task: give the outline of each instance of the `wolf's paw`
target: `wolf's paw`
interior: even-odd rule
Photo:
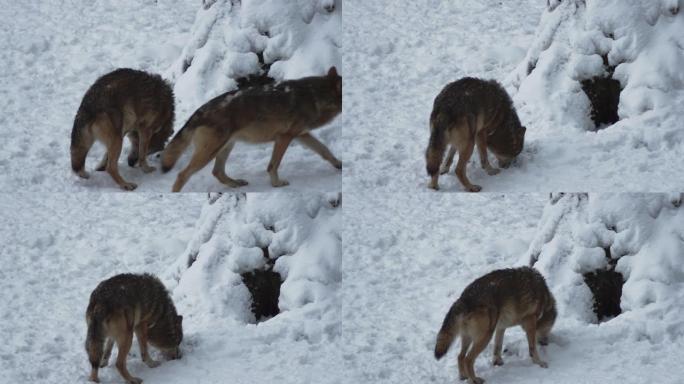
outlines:
[[[466,190],[469,192],[480,192],[482,188],[481,186],[477,185],[471,185],[468,187],[466,187]]]
[[[161,362],[151,359],[148,359],[145,363],[149,368],[154,368],[158,367],[161,363]]]
[[[497,366],[501,366],[504,365],[503,359],[499,356],[496,356],[493,361],[493,365]]]
[[[471,384],[482,384],[486,381],[485,380],[479,377],[475,377],[468,382]]]
[[[468,380],[468,377],[467,376],[463,374],[459,374],[459,380],[466,381],[464,380]]]
[[[286,180],[281,180],[283,179],[276,181],[274,181],[271,183],[273,187],[279,187],[288,186],[289,184],[290,183]]]
[[[109,363],[109,360],[102,359],[99,366],[101,368],[107,367]]]
[[[156,169],[157,168],[147,165],[141,165],[141,168],[144,173],[150,173],[155,171]]]
[[[132,191],[136,189],[137,188],[137,184],[133,183],[130,183],[126,182],[121,185],[121,188],[127,191]]]
[[[103,165],[98,165],[95,169],[95,171],[100,172],[105,171],[106,169],[106,164],[101,164]]]
[[[500,173],[500,170],[492,167],[493,168],[490,168],[486,169],[487,174],[491,176],[496,175]]]
[[[78,176],[84,179],[88,179],[90,178],[90,174],[84,170],[82,170],[77,173]]]
[[[547,363],[544,361],[543,361],[540,360],[535,362],[536,364],[543,368],[548,368],[548,363]]]
[[[447,166],[442,166],[439,171],[441,175],[446,174],[449,172],[449,167]]]
[[[341,170],[342,168],[342,163],[341,161],[337,161],[331,164],[337,169]]]
[[[230,183],[226,183],[229,187],[234,188],[236,188],[248,185],[248,183],[246,180],[242,179],[231,179],[231,181]]]
[[[129,384],[142,384],[143,382],[143,380],[139,378],[135,377],[131,377],[131,379],[127,381],[128,383]]]

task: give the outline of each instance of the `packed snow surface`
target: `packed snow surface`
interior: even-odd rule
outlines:
[[[344,94],[343,142],[349,167],[344,170],[345,182],[349,189],[374,188],[417,192],[426,189],[425,151],[429,136],[428,122],[434,98],[446,84],[466,76],[496,79],[503,84],[513,99],[522,123],[527,127],[525,147],[513,167],[489,177],[480,166],[477,154],[472,156],[468,166],[469,180],[483,187],[483,192],[512,191],[670,191],[683,189],[684,169],[672,164],[680,164],[684,154],[684,125],[682,118],[684,107],[684,43],[684,12],[672,13],[677,1],[571,0],[553,3],[549,10],[545,1],[535,0],[508,1],[490,0],[383,2],[348,0],[345,4],[344,30],[347,43],[343,49],[346,71]],[[604,73],[601,55],[606,55],[623,89],[619,104],[620,122],[596,132],[589,117],[589,101],[580,88],[579,80]],[[440,178],[441,191],[464,191],[452,172]]]
[[[127,360],[130,372],[148,383],[238,383],[273,382],[299,384],[304,383],[342,383],[344,376],[338,345],[340,338],[338,290],[341,278],[340,209],[331,206],[330,201],[339,201],[336,195],[249,194],[245,197],[225,196],[209,205],[206,194],[163,195],[137,194],[75,195],[18,193],[0,198],[2,245],[0,279],[0,317],[4,323],[0,330],[0,371],[4,373],[2,382],[30,383],[87,383],[90,368],[84,346],[86,332],[85,311],[91,291],[104,279],[125,272],[157,274],[170,290],[184,323],[183,359],[165,362],[151,370],[140,359],[136,341]],[[281,314],[256,325],[241,300],[246,300],[244,284],[231,278],[231,271],[254,267],[247,251],[257,243],[268,246],[278,257],[276,267],[284,279],[280,300]],[[180,257],[184,259],[191,250],[198,250],[196,262],[176,280],[174,264]],[[113,364],[99,371],[102,383],[123,383]],[[273,225],[270,235],[263,225]],[[153,358],[162,358],[152,347]],[[229,223],[229,219],[241,219],[240,223]]]
[[[347,193],[345,208],[346,225],[343,235],[345,242],[342,299],[343,358],[350,382],[385,383],[445,383],[457,381],[456,357],[461,343],[457,340],[446,357],[438,361],[434,357],[435,337],[449,308],[466,286],[476,278],[495,269],[524,265],[525,257],[546,235],[563,203],[549,204],[547,194],[539,195],[389,194],[377,193],[357,196]],[[624,314],[598,325],[576,314],[587,306],[582,300],[559,302],[559,317],[552,331],[549,346],[539,348],[541,357],[550,364],[547,370],[533,364],[528,356],[527,341],[520,327],[508,329],[504,339],[503,367],[492,366],[492,343],[475,362],[475,372],[489,383],[550,383],[565,384],[613,382],[640,384],[646,382],[679,383],[684,369],[681,294],[682,237],[681,208],[675,210],[668,196],[608,196],[598,197],[568,216],[556,238],[572,239],[579,249],[585,241],[601,241],[599,224],[610,223],[626,233],[613,238],[611,244],[623,246],[642,241],[641,251],[631,256],[631,274],[624,292]],[[573,265],[568,263],[562,272],[543,266],[540,259],[539,266],[557,299],[565,300],[563,274],[573,274]],[[651,295],[651,303],[638,297],[640,293]],[[650,225],[649,236],[638,231]]]
[[[202,2],[193,0],[2,1],[0,5],[0,43],[2,71],[0,75],[0,95],[4,101],[0,109],[0,139],[4,144],[0,151],[0,191],[118,191],[119,187],[106,172],[93,172],[89,180],[81,180],[71,171],[69,150],[71,129],[76,111],[86,90],[99,77],[117,68],[128,67],[162,74],[168,81],[175,81],[176,113],[175,130],[180,129],[192,112],[212,97],[237,87],[232,77],[259,72],[256,52],[263,50],[265,59],[271,66],[270,74],[278,80],[324,74],[329,66],[336,65],[340,71],[341,7],[330,1],[311,0],[292,2],[268,1],[242,1],[242,8],[227,0],[207,1],[212,6],[205,9]],[[280,168],[280,174],[292,183],[284,189],[331,191],[341,190],[341,173],[307,149],[295,142],[287,151]],[[266,170],[273,144],[243,144],[237,144],[227,163],[227,173],[233,177],[247,180],[250,184],[238,191],[272,190]],[[137,184],[140,191],[170,191],[177,174],[188,161],[192,148],[188,149],[171,172],[145,174],[138,168],[129,168],[124,159],[130,145],[126,139],[119,167],[123,178]],[[211,175],[211,166],[207,166],[190,180],[184,191],[227,191],[226,187]],[[340,122],[333,123],[314,132],[337,156],[342,157],[342,148],[339,144]],[[86,170],[93,170],[105,151],[103,145],[95,143],[86,161]],[[150,156],[150,164],[159,170],[159,157]],[[183,74],[183,63],[190,58],[191,64]]]

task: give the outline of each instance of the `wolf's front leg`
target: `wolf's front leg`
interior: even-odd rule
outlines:
[[[148,349],[147,336],[147,330],[148,330],[146,322],[141,322],[135,329],[135,333],[138,340],[142,361],[149,367],[152,368],[159,366],[160,362],[154,360],[150,357]]]
[[[272,187],[280,187],[289,185],[288,181],[283,179],[279,179],[277,171],[283,156],[286,150],[293,138],[293,136],[289,135],[279,135],[275,141],[274,147],[271,159],[268,166],[267,170],[270,176],[271,182]]]
[[[440,174],[444,174],[448,173],[451,166],[453,162],[453,160],[455,156],[456,150],[454,146],[451,146],[448,153],[444,163],[441,167],[440,170]]]

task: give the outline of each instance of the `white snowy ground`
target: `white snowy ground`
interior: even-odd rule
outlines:
[[[100,281],[117,273],[130,272],[148,272],[162,276],[181,255],[197,230],[202,204],[208,199],[206,194],[161,195],[157,194],[55,194],[18,193],[0,195],[0,242],[2,246],[0,254],[0,340],[0,383],[87,383],[89,365],[83,345],[86,329],[84,316],[90,293]],[[301,321],[303,317],[321,315],[317,306],[303,307],[257,325],[234,322],[230,320],[207,322],[209,313],[189,313],[188,307],[176,300],[179,310],[184,316],[183,358],[151,369],[141,362],[136,341],[128,358],[128,369],[147,383],[207,383],[211,384],[230,383],[244,384],[261,382],[296,383],[339,383],[344,375],[339,369],[341,365],[337,345],[323,336],[316,342],[308,342],[307,338],[318,332],[318,323]],[[120,376],[112,365],[99,371],[102,383],[123,383]],[[290,269],[294,282],[311,271],[300,267],[297,271]],[[340,329],[326,330],[338,334]],[[164,280],[168,287],[173,281]]]
[[[343,273],[343,359],[350,382],[385,383],[458,383],[456,361],[459,342],[455,342],[447,356],[438,362],[433,357],[435,336],[449,307],[472,280],[494,269],[516,266],[533,239],[548,195],[477,195],[424,193],[412,195],[376,193],[359,198],[347,193],[345,211],[346,222]],[[648,338],[646,330],[659,327],[660,318],[639,319],[633,324],[623,321],[609,321],[597,325],[568,318],[561,312],[554,328],[549,346],[541,348],[541,357],[550,363],[547,370],[533,364],[528,356],[526,340],[519,327],[509,329],[504,340],[504,367],[493,367],[491,344],[475,362],[475,372],[489,383],[554,383],[558,384],[597,383],[680,383],[684,365],[682,357],[683,337]]]
[[[523,124],[527,126],[525,147],[515,166],[495,176],[486,176],[474,154],[468,166],[468,174],[472,182],[482,185],[484,192],[513,191],[668,191],[681,189],[684,170],[671,164],[679,164],[683,155],[681,119],[646,114],[597,133],[576,129],[578,124],[558,125],[555,121],[561,116],[547,116],[563,107],[544,109],[539,104],[523,108],[525,96],[515,97],[515,88],[510,82],[510,77],[529,49],[547,2],[539,0],[502,1],[498,0],[473,0],[451,1],[422,0],[405,2],[346,0],[344,11],[345,42],[343,53],[346,72],[344,94],[343,146],[346,150],[345,187],[350,190],[381,187],[388,190],[425,191],[427,181],[424,154],[429,135],[428,121],[434,98],[446,84],[465,76],[492,78],[502,82],[513,96]],[[440,177],[441,191],[464,191],[459,182],[452,173]],[[532,95],[540,100],[554,100],[544,95]],[[676,79],[669,82],[676,88],[682,83]],[[550,91],[565,84],[552,83]],[[664,23],[671,23],[672,17],[662,17]],[[642,75],[648,78],[651,74],[646,67]],[[677,15],[680,27],[684,14]]]
[[[202,2],[195,0],[100,0],[90,1],[68,0],[28,1],[0,0],[0,64],[3,69],[0,73],[0,129],[0,191],[120,191],[108,174],[95,171],[90,180],[81,180],[70,170],[69,145],[74,115],[86,90],[98,77],[119,67],[129,67],[159,73],[167,71],[178,58],[191,35],[191,28]],[[341,173],[300,145],[295,144],[287,150],[279,173],[292,184],[284,189],[331,191],[341,190]],[[226,167],[229,175],[248,180],[249,186],[240,188],[240,192],[272,190],[266,171],[272,145],[237,144]],[[120,172],[125,179],[138,184],[138,191],[168,192],[182,166],[188,163],[189,153],[185,154],[169,174],[144,174],[137,168],[129,168],[125,162],[128,145],[127,139],[120,163]],[[211,167],[206,167],[189,181],[183,191],[224,191],[229,190],[211,175]],[[315,132],[337,155],[342,153],[337,134],[340,128],[338,124]],[[190,105],[180,103],[176,111],[175,130],[179,129],[194,110]],[[104,152],[104,147],[96,142],[87,159],[86,170],[93,169]],[[159,169],[159,159],[153,156],[150,163]]]

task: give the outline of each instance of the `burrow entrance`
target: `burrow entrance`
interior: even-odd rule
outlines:
[[[582,89],[589,99],[591,106],[591,118],[594,123],[596,130],[602,129],[619,121],[618,108],[621,89],[620,82],[612,78],[616,66],[609,66],[607,56],[603,55],[604,66],[607,74],[604,76],[596,76],[592,78],[580,81]]]
[[[609,263],[606,269],[601,269],[583,274],[584,281],[590,289],[593,295],[593,310],[597,317],[599,322],[609,320],[621,314],[620,302],[624,280],[622,275],[614,270],[617,263],[617,259],[611,259],[610,248],[603,248],[609,261]]]
[[[266,263],[262,268],[242,273],[241,276],[243,282],[249,290],[252,299],[251,304],[251,310],[254,315],[257,322],[265,321],[279,314],[280,312],[278,302],[280,294],[280,289],[283,281],[281,275],[273,270],[277,257],[272,259],[269,256],[269,252],[268,247],[263,247],[262,250]]]

